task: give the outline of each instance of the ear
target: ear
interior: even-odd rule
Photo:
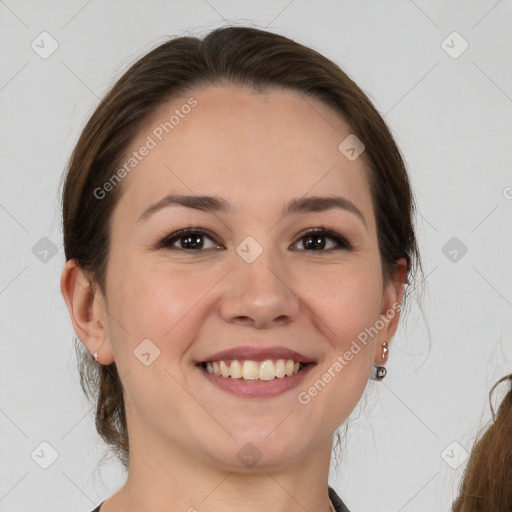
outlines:
[[[375,346],[375,351],[374,358],[375,364],[379,365],[383,363],[382,356],[382,342],[386,341],[389,344],[397,329],[399,321],[407,274],[407,262],[403,257],[396,261],[394,274],[386,285],[383,291],[383,296],[381,306],[381,314],[380,318],[384,325],[379,334],[378,341]]]
[[[78,265],[74,259],[70,259],[66,263],[62,272],[60,284],[61,292],[66,303],[75,332],[80,340],[84,344],[91,355],[97,352],[98,356],[98,362],[105,365],[114,362],[114,358],[109,341],[108,330],[108,316],[104,298],[97,286],[91,286],[83,271]]]

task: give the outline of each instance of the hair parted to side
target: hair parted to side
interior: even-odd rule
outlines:
[[[492,422],[482,435],[476,438],[470,457],[464,472],[459,495],[452,505],[452,512],[507,512],[512,511],[512,373],[496,382],[489,393],[489,398],[492,415]],[[492,404],[492,395],[496,387],[503,381],[508,381],[510,388],[501,403],[496,414]]]
[[[86,275],[91,285],[105,293],[105,279],[109,250],[110,218],[123,190],[122,182],[99,201],[93,191],[108,181],[121,163],[136,135],[158,107],[195,88],[227,83],[260,91],[273,88],[295,92],[322,101],[336,111],[349,125],[352,131],[366,146],[361,156],[366,164],[378,231],[378,240],[384,283],[389,282],[398,259],[405,258],[408,265],[407,284],[413,284],[417,269],[422,272],[418,246],[413,225],[415,205],[404,161],[387,125],[365,94],[337,65],[316,51],[283,36],[256,28],[227,26],[214,30],[201,39],[194,37],[180,37],[164,42],[133,64],[106,94],[85,126],[71,156],[64,182],[62,197],[63,234],[66,260],[75,259]],[[81,386],[87,397],[96,402],[96,429],[125,467],[129,466],[128,436],[123,398],[123,387],[114,363],[102,366],[95,362],[75,337]],[[410,291],[406,288],[403,303]]]

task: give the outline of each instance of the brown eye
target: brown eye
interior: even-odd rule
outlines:
[[[186,251],[201,252],[201,249],[209,249],[219,247],[219,245],[215,245],[214,247],[204,247],[204,237],[208,238],[216,244],[214,238],[206,231],[202,229],[183,229],[164,238],[158,245],[159,248],[164,248],[172,250],[181,250]],[[181,245],[177,247],[173,245],[177,243]]]
[[[314,228],[302,234],[299,241],[304,241],[303,246],[309,252],[329,252],[339,250],[351,250],[352,246],[339,234],[331,230],[324,228]],[[329,239],[334,240],[336,247],[324,250],[326,245],[325,239]]]
[[[158,243],[157,248],[161,249],[191,252],[202,252],[209,249],[222,249],[223,247],[217,243],[215,238],[210,232],[203,229],[197,228],[192,229],[188,228],[177,231],[167,236]],[[309,230],[302,234],[300,238],[294,245],[297,245],[301,240],[303,249],[298,249],[310,252],[329,252],[341,250],[353,250],[352,246],[339,234],[327,228],[315,228]],[[330,247],[326,248],[327,244],[326,239],[334,240],[334,247]],[[205,246],[205,238],[213,242],[213,246]]]

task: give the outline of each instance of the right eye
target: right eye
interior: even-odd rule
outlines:
[[[202,252],[201,249],[204,249],[204,243],[202,239],[205,237],[208,238],[216,243],[212,234],[206,230],[199,228],[187,228],[178,231],[167,236],[158,243],[158,247],[170,250],[175,250],[189,252]],[[177,247],[173,245],[177,243],[188,246],[189,247]],[[206,249],[216,248],[214,247],[206,247]],[[216,245],[217,249],[220,245]]]

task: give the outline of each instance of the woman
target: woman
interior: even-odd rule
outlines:
[[[460,490],[460,494],[454,502],[452,508],[453,512],[506,512],[512,510],[512,374],[501,378],[493,387],[489,394],[489,398],[493,420],[491,424],[483,434],[476,440],[469,460],[466,467]],[[496,415],[492,405],[492,394],[498,385],[506,380],[509,388],[499,407]]]
[[[333,435],[358,403],[370,378],[383,379],[390,342],[396,330],[408,283],[421,265],[413,225],[414,203],[403,159],[387,126],[364,93],[339,67],[318,53],[287,38],[254,28],[224,27],[200,39],[185,36],[165,42],[135,63],[106,95],[84,129],[71,158],[63,189],[63,225],[66,262],[60,285],[76,334],[87,350],[80,358],[82,388],[96,400],[96,430],[111,447],[129,472],[124,486],[94,510],[103,512],[181,510],[348,511],[347,507],[328,484]]]

